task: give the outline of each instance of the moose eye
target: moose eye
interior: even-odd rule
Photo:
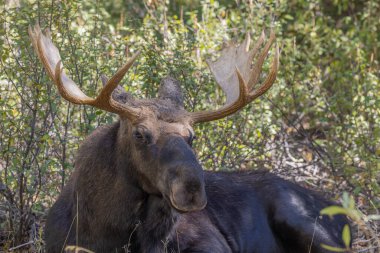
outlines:
[[[138,141],[145,144],[150,144],[152,142],[152,138],[151,134],[147,131],[143,129],[136,129],[133,134],[134,138]]]
[[[136,131],[134,134],[135,139],[140,140],[144,139],[144,137],[140,132]]]

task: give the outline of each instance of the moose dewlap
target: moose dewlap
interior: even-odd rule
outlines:
[[[332,219],[319,216],[320,209],[333,204],[310,191],[265,171],[230,172],[204,172],[191,147],[194,139],[193,124],[220,119],[236,112],[268,90],[275,81],[279,62],[279,48],[275,47],[272,65],[263,83],[258,85],[263,64],[276,37],[272,32],[266,43],[264,32],[251,50],[249,36],[238,46],[231,44],[224,49],[216,62],[207,62],[217,82],[226,94],[227,100],[223,107],[212,111],[189,112],[184,109],[182,93],[176,80],[170,77],[163,79],[156,99],[137,99],[117,86],[138,56],[139,51],[109,79],[102,78],[104,86],[96,98],[87,97],[63,70],[60,54],[48,36],[43,34],[39,26],[29,28],[30,39],[37,54],[62,97],[73,103],[89,105],[120,115],[120,120],[112,125],[98,128],[82,143],[77,155],[73,174],[49,213],[45,231],[47,252],[62,252],[66,246],[75,245],[96,252],[141,252],[145,253],[182,252],[226,253],[231,252],[263,253],[280,252],[328,252],[320,244],[345,248],[341,236],[343,228],[347,221],[344,216],[336,216]],[[252,66],[253,57],[257,62]]]

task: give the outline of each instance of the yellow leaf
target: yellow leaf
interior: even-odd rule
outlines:
[[[311,152],[305,151],[303,154],[303,156],[305,160],[305,161],[310,162],[313,160],[313,153]]]
[[[324,248],[330,251],[335,252],[346,252],[346,249],[342,248],[335,247],[327,245],[322,243],[321,245],[323,249]]]
[[[343,229],[342,236],[343,241],[346,247],[349,247],[350,245],[351,238],[350,229],[348,225],[346,224]]]
[[[12,115],[16,117],[18,114],[18,113],[17,109],[12,109]]]
[[[331,217],[338,214],[342,214],[347,215],[348,213],[348,212],[345,208],[338,206],[330,206],[321,210],[320,213],[322,215],[327,215]]]

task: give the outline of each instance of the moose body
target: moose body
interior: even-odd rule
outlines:
[[[37,26],[29,31],[33,46],[51,78],[64,98],[74,103],[90,105],[120,115],[119,122],[111,126],[100,128],[90,135],[81,146],[75,161],[75,170],[54,206],[50,210],[46,225],[46,247],[48,253],[62,252],[67,245],[75,245],[97,252],[127,252],[158,253],[171,252],[224,253],[233,252],[240,253],[311,252],[316,253],[327,252],[320,244],[336,247],[345,247],[341,235],[347,220],[343,217],[319,217],[320,210],[332,204],[310,191],[264,171],[224,173],[218,172],[204,172],[192,148],[194,137],[193,124],[219,119],[234,113],[267,91],[275,81],[279,59],[279,50],[277,46],[272,66],[263,84],[257,87],[263,63],[275,39],[274,32],[263,47],[264,33],[250,51],[249,35],[240,46],[231,45],[223,50],[218,61],[208,63],[215,78],[227,96],[226,105],[216,110],[200,112],[188,112],[184,108],[182,95],[178,81],[169,77],[162,81],[157,98],[149,99],[135,99],[117,85],[136,59],[138,52],[110,79],[102,78],[104,87],[95,99],[89,97],[81,91],[62,69],[59,51]],[[258,55],[256,64],[252,67],[252,60],[262,45],[262,52]]]
[[[337,247],[344,247],[341,237],[343,226],[347,221],[342,217],[336,216],[332,219],[320,216],[319,211],[323,208],[332,204],[308,190],[265,171],[235,172],[204,172],[205,191],[209,202],[203,210],[183,213],[171,207],[170,202],[158,194],[149,194],[139,186],[137,168],[128,160],[130,156],[127,149],[123,155],[124,146],[118,147],[118,133],[120,129],[120,122],[113,125],[96,130],[81,146],[75,163],[76,169],[68,184],[49,213],[46,228],[48,252],[60,252],[64,245],[78,245],[97,252],[116,252],[116,249],[129,248],[130,252],[201,252],[216,253],[239,252],[261,253],[278,252],[310,252],[324,252],[319,243]],[[75,220],[77,214],[79,219],[78,231],[76,231]]]

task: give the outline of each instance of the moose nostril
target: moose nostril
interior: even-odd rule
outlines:
[[[188,182],[186,185],[187,192],[190,193],[190,194],[199,192],[199,191],[201,187],[200,188],[200,183],[198,182]]]

